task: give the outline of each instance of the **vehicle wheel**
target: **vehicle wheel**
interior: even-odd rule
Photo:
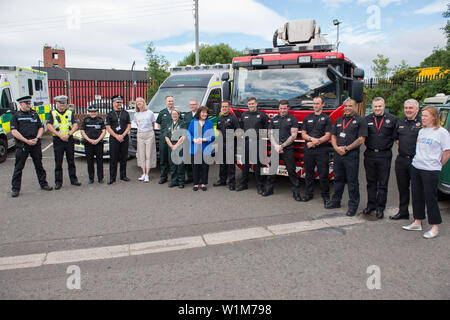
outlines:
[[[3,140],[5,139],[0,139],[0,163],[4,162],[6,160],[7,156],[8,147],[7,145],[7,141]]]

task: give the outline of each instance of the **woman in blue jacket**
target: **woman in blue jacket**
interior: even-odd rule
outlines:
[[[213,153],[212,143],[215,137],[214,132],[214,128],[212,122],[207,119],[209,114],[208,107],[202,105],[198,110],[194,118],[190,123],[188,129],[189,134],[191,161],[193,169],[193,181],[194,185],[193,190],[197,191],[200,186],[203,191],[207,191],[209,164],[205,160],[205,155],[210,157]]]

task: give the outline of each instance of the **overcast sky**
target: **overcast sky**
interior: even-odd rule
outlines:
[[[0,65],[36,66],[43,58],[42,49],[45,44],[66,49],[66,67],[131,69],[132,62],[136,60],[136,69],[143,70],[145,66],[145,47],[152,40],[160,54],[164,55],[173,66],[194,49],[193,0],[67,0],[63,1],[39,0],[0,0],[0,24],[2,32],[0,39]],[[282,1],[266,0],[199,0],[200,16],[200,43],[212,44],[225,43],[236,49],[272,47],[273,32],[287,21],[308,18],[315,19],[330,42],[336,42],[336,27],[332,24],[334,18],[342,21],[340,28],[340,51],[366,71],[366,76],[370,76],[372,61],[379,52],[390,58],[392,66],[404,60],[412,66],[417,65],[437,47],[445,47],[446,40],[441,28],[447,23],[442,14],[450,0],[286,0]]]

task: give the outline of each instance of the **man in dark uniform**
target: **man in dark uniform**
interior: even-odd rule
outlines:
[[[106,121],[106,129],[110,135],[109,141],[110,149],[110,178],[107,184],[111,184],[116,181],[117,171],[117,165],[120,161],[120,180],[125,181],[130,181],[126,174],[126,168],[128,156],[129,138],[128,134],[131,129],[131,122],[129,113],[122,108],[123,99],[121,95],[116,95],[111,98],[113,103],[113,111],[107,114]]]
[[[397,214],[389,218],[395,220],[404,219],[409,219],[409,212],[408,208],[410,200],[410,183],[411,179],[410,174],[410,170],[413,157],[414,159],[418,133],[422,126],[421,119],[418,115],[419,109],[419,103],[413,99],[409,99],[404,104],[404,112],[406,117],[397,121],[397,124],[394,133],[394,138],[398,146],[398,156],[395,162],[395,170],[399,194],[399,210]]]
[[[321,194],[325,205],[330,201],[329,174],[329,153],[328,142],[331,138],[332,120],[327,114],[323,113],[324,101],[322,97],[316,97],[313,101],[314,112],[305,117],[303,121],[302,132],[302,137],[305,141],[304,156],[305,179],[306,187],[306,195],[304,199],[306,201],[313,199],[314,185],[314,169],[316,166],[319,174],[319,178]]]
[[[160,111],[156,120],[156,122],[160,127],[159,152],[160,161],[161,173],[159,184],[164,184],[168,179],[169,166],[168,153],[168,146],[164,138],[165,134],[169,127],[172,123],[171,113],[174,108],[174,100],[173,96],[166,96],[165,99],[166,104],[166,108]]]
[[[291,184],[291,188],[293,192],[293,196],[296,201],[304,201],[300,194],[300,186],[299,179],[296,173],[295,157],[294,152],[294,142],[297,138],[299,126],[298,121],[293,115],[289,114],[289,102],[283,99],[279,104],[279,114],[272,118],[269,127],[269,136],[275,150],[279,154],[279,158],[284,161]],[[266,189],[262,195],[266,197],[272,195],[276,178],[276,174],[273,174],[267,177]],[[278,167],[278,162],[270,164],[276,168]]]
[[[97,177],[99,183],[103,183],[103,150],[104,146],[103,139],[106,133],[106,130],[103,118],[98,116],[98,109],[97,105],[93,105],[88,108],[89,116],[84,119],[81,128],[81,133],[84,139],[85,150],[89,177],[89,184],[94,183],[94,157],[96,158],[97,168]]]
[[[340,208],[343,191],[346,183],[348,184],[348,188],[349,198],[347,216],[355,216],[358,207],[360,199],[358,175],[359,175],[360,147],[364,142],[367,135],[367,124],[366,120],[357,114],[357,105],[356,101],[352,99],[348,99],[345,103],[344,112],[344,116],[337,119],[332,130],[332,145],[334,149],[334,193],[330,201],[325,206],[326,209]]]
[[[259,156],[259,148],[266,148],[266,144],[259,146],[259,140],[260,130],[267,130],[268,126],[268,118],[266,114],[258,110],[257,109],[257,101],[255,97],[251,97],[247,100],[248,110],[241,115],[240,124],[241,127],[244,131],[244,139],[245,158],[242,169],[242,178],[239,185],[236,189],[236,191],[240,191],[248,189],[248,179],[250,166],[250,162],[252,162],[255,175],[258,194],[262,194],[264,191],[265,177],[261,175],[261,160]],[[250,159],[250,145],[256,145],[256,159]],[[247,130],[254,130],[256,135],[249,134],[251,137],[245,135],[249,133]]]
[[[46,180],[46,173],[42,165],[42,156],[41,143],[40,139],[44,131],[43,129],[43,125],[37,113],[33,110],[31,110],[31,96],[25,96],[17,100],[20,106],[20,110],[13,115],[10,121],[10,126],[11,132],[15,139],[16,144],[15,157],[15,166],[12,181],[12,188],[11,197],[18,197],[20,192],[21,186],[22,171],[25,165],[25,164],[29,154],[33,161],[35,169],[41,189],[49,191],[53,189],[53,188],[49,186]]]
[[[392,153],[391,149],[394,142],[394,132],[397,121],[397,117],[385,112],[385,103],[384,99],[380,97],[375,97],[372,102],[373,114],[368,115],[366,119],[368,127],[368,135],[365,141],[366,146],[366,150],[364,154],[364,165],[366,173],[367,185],[367,191],[368,201],[367,206],[363,211],[364,215],[376,210],[376,216],[379,220],[383,218],[387,200],[388,184],[390,173],[392,157]]]
[[[236,170],[235,165],[235,148],[236,144],[234,132],[240,128],[239,121],[235,115],[230,113],[230,108],[231,106],[229,101],[223,101],[221,104],[221,112],[222,114],[219,118],[217,124],[217,128],[220,132],[222,136],[222,146],[219,146],[222,150],[223,163],[220,164],[219,180],[212,185],[215,186],[226,186],[228,178],[228,184],[231,191],[235,190],[235,174]],[[228,138],[233,140],[232,143],[228,142],[232,147],[227,150],[227,130],[229,130],[230,136]],[[227,161],[227,154],[232,153],[232,156],[228,155],[230,162]],[[233,134],[231,135],[231,130]]]
[[[191,121],[193,120],[196,113],[199,107],[198,102],[196,99],[191,99],[189,103],[190,111],[184,114],[184,121],[185,129],[187,130]],[[185,184],[187,184],[192,183],[193,179],[192,164],[186,164],[184,165],[187,179],[185,180]]]
[[[63,95],[54,98],[57,107],[56,110],[51,111],[47,124],[47,128],[53,134],[53,144],[55,159],[55,190],[59,190],[62,186],[63,180],[63,170],[62,166],[65,153],[67,159],[69,176],[72,185],[80,186],[81,184],[78,180],[76,173],[73,136],[74,132],[78,130],[78,124],[75,119],[72,110],[67,110],[67,105],[68,97]]]

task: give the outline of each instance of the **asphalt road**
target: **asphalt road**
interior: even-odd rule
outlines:
[[[401,227],[406,221],[376,220],[370,217],[357,216],[361,224],[324,229],[168,252],[147,254],[112,259],[75,262],[81,271],[81,290],[69,290],[66,285],[68,263],[0,271],[0,299],[294,299],[450,299],[449,210],[443,209],[443,222],[437,239],[425,240],[421,233],[403,231]],[[278,178],[274,196],[266,198],[257,195],[253,181],[248,191],[231,192],[225,187],[211,187],[218,175],[218,166],[211,167],[208,192],[193,192],[191,186],[181,189],[158,185],[159,169],[151,170],[149,184],[137,181],[140,171],[134,158],[128,161],[129,182],[120,181],[110,186],[97,183],[89,186],[85,158],[76,158],[77,174],[82,185],[78,187],[68,184],[67,165],[64,164],[64,184],[62,190],[47,192],[40,190],[31,160],[27,161],[22,180],[22,190],[19,198],[11,198],[10,193],[14,153],[10,151],[6,162],[0,164],[0,202],[2,206],[0,217],[0,258],[51,252],[110,246],[196,236],[223,231],[315,220],[327,217],[341,217],[345,211],[348,195],[343,196],[343,210],[327,210],[323,208],[317,182],[314,200],[305,204],[294,201],[287,178]],[[371,290],[367,288],[367,267],[377,265],[381,273],[381,289]],[[53,149],[44,151],[44,165],[50,185],[54,185],[54,170]],[[396,208],[398,195],[392,167],[387,207]],[[366,205],[365,179],[362,161],[360,171],[361,211]],[[51,143],[51,137],[44,136],[43,149]],[[104,161],[105,176],[108,177],[108,161]],[[440,206],[450,207],[447,201]],[[429,230],[426,222],[423,230]]]

